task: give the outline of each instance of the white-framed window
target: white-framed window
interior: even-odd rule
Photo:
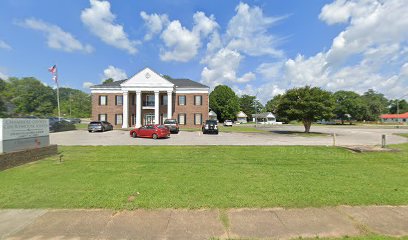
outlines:
[[[195,113],[194,116],[194,124],[197,125],[201,125],[202,123],[202,114],[200,113]]]
[[[179,114],[178,115],[178,123],[181,125],[186,125],[186,115],[185,113],[181,113]]]
[[[200,95],[195,95],[194,98],[194,105],[202,105],[202,96]]]
[[[100,114],[98,115],[99,121],[107,121],[107,114]]]
[[[186,96],[185,95],[182,95],[178,96],[178,105],[186,105]]]
[[[102,95],[104,96],[99,96],[99,105],[107,105],[107,100],[108,96]]]
[[[115,101],[116,105],[123,105],[123,95],[116,95]]]
[[[123,124],[123,114],[116,114],[115,117],[115,123],[116,125],[120,125]]]
[[[144,106],[155,106],[155,96],[153,95],[146,95],[146,100]]]

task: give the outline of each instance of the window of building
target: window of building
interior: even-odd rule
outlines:
[[[178,105],[186,105],[186,96],[184,95],[180,96],[178,96]]]
[[[194,96],[194,105],[202,105],[202,96],[198,95]]]
[[[161,105],[167,106],[168,104],[168,96],[166,95],[162,95],[161,98]]]
[[[123,105],[123,95],[116,95],[116,100],[115,98],[116,105]]]
[[[98,117],[99,121],[107,121],[107,114],[99,114]]]
[[[99,96],[99,105],[107,105],[107,100],[108,96]]]
[[[202,123],[202,114],[200,113],[195,113],[194,116],[194,124],[197,125],[201,125]]]
[[[155,106],[155,96],[153,95],[146,95],[146,100],[144,106]]]
[[[123,115],[121,114],[116,114],[115,117],[115,123],[116,125],[120,125],[123,124]]]
[[[186,125],[186,115],[185,113],[181,113],[179,114],[178,115],[178,123],[181,125]]]

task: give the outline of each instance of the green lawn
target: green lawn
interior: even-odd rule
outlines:
[[[395,134],[397,135],[408,138],[408,133],[399,133]]]
[[[342,205],[361,205],[384,204],[395,205],[408,204],[408,144],[393,146],[400,148],[401,152],[375,153],[353,153],[342,148],[324,147],[274,146],[270,147],[250,146],[108,146],[59,147],[63,155],[63,163],[59,163],[55,157],[0,172],[0,208],[102,208],[123,209],[146,208],[227,208],[250,207],[314,207]]]

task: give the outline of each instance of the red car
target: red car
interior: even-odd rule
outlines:
[[[166,138],[170,137],[170,132],[169,130],[166,126],[157,124],[155,125],[146,125],[139,128],[136,128],[130,131],[130,136],[134,138],[139,137],[147,137],[155,139],[160,138]]]

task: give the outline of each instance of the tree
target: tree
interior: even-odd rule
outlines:
[[[301,88],[294,88],[289,90],[283,95],[279,101],[277,112],[278,115],[284,117],[288,118],[290,120],[295,120],[302,121],[305,128],[305,132],[309,133],[312,122],[319,120],[325,119],[329,119],[333,117],[334,102],[332,94],[329,92],[317,87],[306,86]]]
[[[68,116],[77,118],[90,117],[91,113],[91,96],[88,94],[76,89],[68,88],[60,88],[60,102],[61,114],[64,116]]]
[[[264,108],[264,106],[256,98],[256,96],[244,95],[243,95],[239,98],[240,110],[242,111],[249,116],[258,112],[262,111]]]
[[[110,83],[114,82],[114,79],[110,78],[109,78],[105,80],[104,79],[103,84]]]
[[[15,111],[14,109],[16,115],[29,115],[46,116],[51,115],[56,107],[56,95],[52,88],[44,85],[42,82],[32,77],[17,79],[19,78],[10,78],[5,90],[4,95],[8,101],[15,105]]]
[[[366,114],[367,108],[361,96],[353,91],[336,91],[333,95],[335,102],[335,107],[334,112],[337,118],[341,120],[343,125],[345,120],[355,119],[356,120],[362,120]]]
[[[236,115],[239,110],[239,99],[236,95],[234,91],[229,87],[224,85],[219,85],[209,94],[209,103],[210,107],[217,115],[220,121],[223,121],[227,119],[235,119]]]
[[[364,118],[365,120],[374,121],[378,120],[380,115],[388,112],[388,108],[389,102],[384,96],[383,94],[375,92],[373,89],[369,89],[368,91],[364,93],[362,97],[367,107],[367,111]]]
[[[275,114],[278,121],[288,123],[289,121],[290,120],[286,117],[278,115],[277,113],[280,101],[281,101],[282,97],[282,95],[280,94],[276,95],[272,98],[272,99],[267,102],[265,106],[265,109],[267,112],[271,112]]]
[[[6,86],[6,82],[2,79],[0,77],[0,118],[2,117],[6,117],[7,115],[7,111],[4,100],[3,98],[4,94],[3,92]]]
[[[398,105],[399,113],[403,113],[408,112],[408,102],[404,99],[400,100],[396,99],[395,100],[391,100],[390,103],[389,109],[389,113],[394,114],[398,113],[397,112],[397,102],[398,100]]]

